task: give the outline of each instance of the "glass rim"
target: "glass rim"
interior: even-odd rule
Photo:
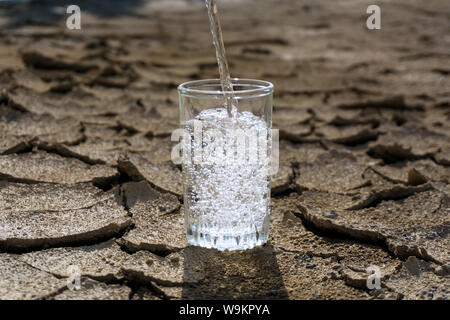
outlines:
[[[223,97],[226,93],[222,90],[206,90],[198,89],[196,88],[207,87],[209,83],[209,85],[214,86],[220,86],[220,79],[216,78],[210,79],[195,80],[182,83],[178,86],[178,90],[180,94],[188,96],[218,96]],[[248,95],[255,96],[264,96],[273,93],[274,85],[270,82],[262,80],[241,78],[232,78],[231,81],[233,85],[242,85],[255,86],[254,88],[248,89],[238,90],[234,90],[235,97],[239,99],[241,96],[248,97]]]

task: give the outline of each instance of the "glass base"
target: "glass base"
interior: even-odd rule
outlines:
[[[187,240],[191,245],[198,246],[206,248],[213,248],[221,251],[228,250],[230,251],[251,249],[257,246],[263,245],[267,242],[268,238],[268,232],[266,235],[257,232],[248,234],[241,235],[225,236],[226,235],[218,236],[213,236],[209,234],[194,232],[190,233],[192,234],[187,233]]]

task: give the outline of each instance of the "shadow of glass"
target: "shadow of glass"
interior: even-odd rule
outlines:
[[[287,299],[288,297],[279,268],[273,246],[268,244],[262,247],[244,251],[222,252],[216,250],[190,246],[184,250],[184,281],[185,285],[182,290],[182,299]],[[200,279],[197,275],[201,275]]]

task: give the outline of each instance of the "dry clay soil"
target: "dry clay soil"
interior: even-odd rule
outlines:
[[[220,252],[188,246],[184,237],[181,169],[170,162],[170,134],[178,126],[177,85],[187,80],[218,77],[205,7],[201,1],[123,1],[109,6],[99,1],[78,1],[82,11],[82,30],[67,30],[65,8],[48,1],[0,8],[0,280],[0,299],[173,299],[220,298],[305,299],[446,299],[450,297],[449,277],[450,81],[450,9],[448,1],[420,0],[378,1],[382,9],[381,30],[367,30],[365,1],[262,1],[218,1],[232,76],[268,80],[275,84],[273,127],[280,129],[280,170],[272,182],[271,235],[268,245],[245,252]],[[368,266],[380,271],[381,289],[367,288]],[[69,290],[66,284],[76,272],[81,273],[81,290]]]

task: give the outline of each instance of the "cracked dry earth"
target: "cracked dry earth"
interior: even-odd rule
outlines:
[[[280,170],[272,182],[271,233],[269,244],[246,252],[220,252],[188,246],[184,236],[180,169],[170,162],[170,134],[178,125],[176,86],[185,80],[217,77],[217,70],[204,3],[192,1],[126,1],[116,8],[95,6],[96,1],[78,1],[82,10],[82,31],[65,30],[64,14],[49,1],[0,9],[1,37],[0,50],[0,299],[159,299],[234,298],[300,299],[449,299],[450,242],[448,233],[450,224],[450,100],[449,3],[445,1],[382,1],[382,30],[370,31],[365,28],[366,5],[364,1],[238,1],[219,2],[227,51],[233,76],[268,80],[275,84],[274,127],[280,129]],[[381,289],[367,289],[367,267],[376,266],[381,270]],[[71,291],[66,286],[73,264],[81,269],[81,290]]]

